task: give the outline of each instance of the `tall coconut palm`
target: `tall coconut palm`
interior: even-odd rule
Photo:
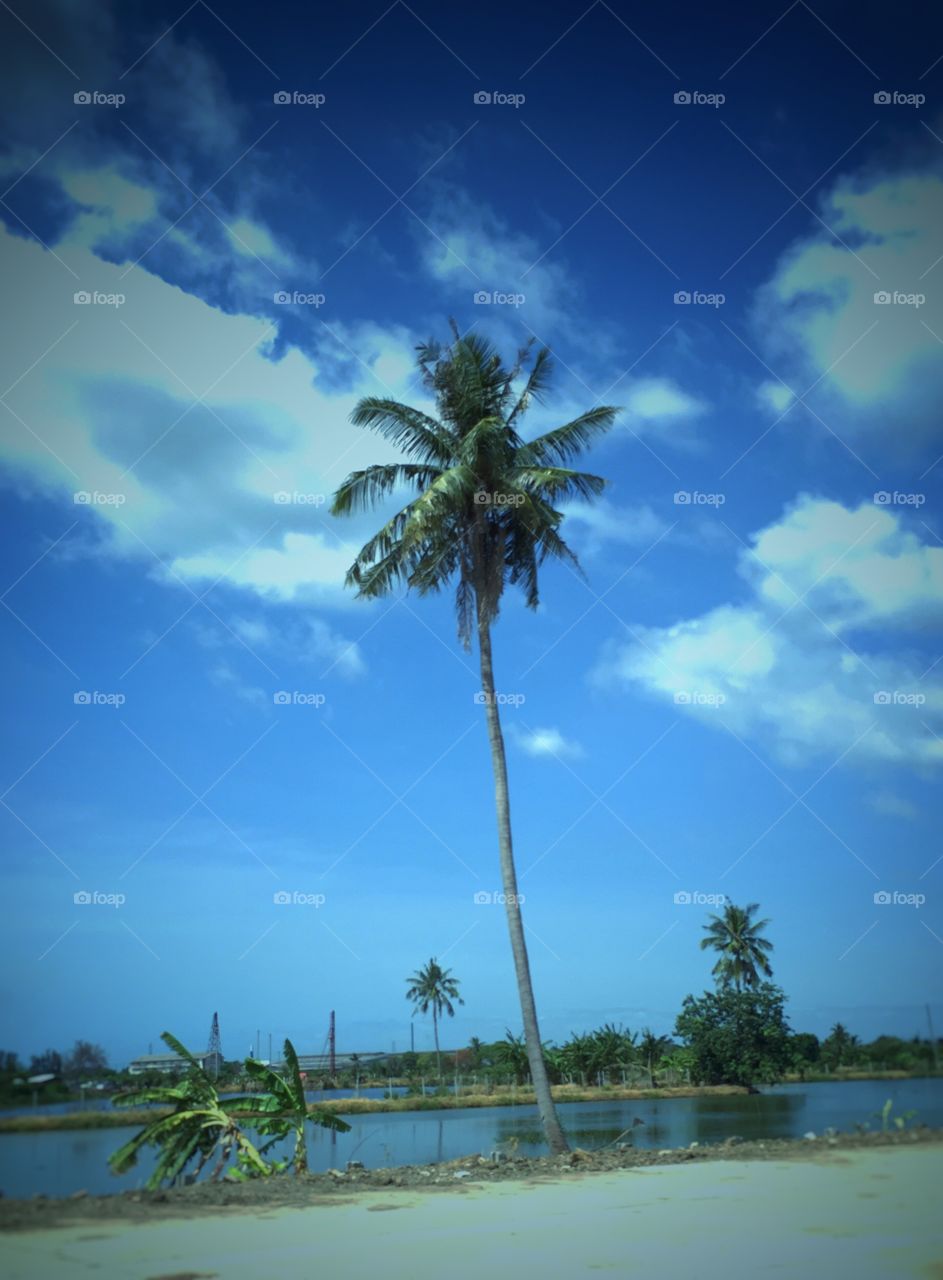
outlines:
[[[451,977],[451,970],[443,970],[433,957],[425,967],[419,970],[406,980],[408,985],[407,996],[416,1006],[414,1013],[432,1011],[437,1068],[437,1074],[441,1077],[441,1060],[438,1030],[438,1022],[443,1013],[454,1017],[454,1003],[465,1004],[459,993],[459,981]]]
[[[721,915],[711,915],[709,924],[704,927],[708,935],[700,941],[701,950],[711,948],[720,954],[712,972],[722,986],[733,985],[737,991],[758,985],[761,975],[768,978],[773,974],[767,957],[774,945],[761,935],[769,921],[752,918],[759,909],[758,904],[749,904],[743,909],[727,902]]]
[[[551,369],[550,351],[541,348],[531,362],[528,348],[509,369],[491,345],[480,337],[461,337],[453,324],[453,343],[446,349],[432,342],[418,349],[418,365],[424,385],[435,399],[437,417],[391,399],[364,398],[352,414],[353,424],[375,430],[403,452],[408,461],[373,466],[350,474],[334,496],[333,514],[344,515],[379,504],[401,485],[416,493],[363,547],[346,580],[368,599],[383,596],[400,583],[422,594],[438,591],[454,578],[459,635],[467,647],[477,634],[484,704],[493,770],[501,875],[528,1057],[543,1127],[553,1153],[569,1149],[553,1104],[541,1043],[513,855],[507,764],[495,687],[491,632],[506,585],[519,585],[530,609],[539,606],[538,570],[548,557],[577,562],[559,531],[563,516],[557,505],[575,497],[590,499],[602,492],[604,480],[566,466],[613,424],[617,410],[601,405],[528,442],[517,432],[526,410],[547,393]]]

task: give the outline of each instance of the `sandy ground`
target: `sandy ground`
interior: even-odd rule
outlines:
[[[140,1224],[110,1222],[8,1234],[0,1243],[0,1265],[6,1280],[50,1280],[85,1276],[103,1280],[266,1280],[279,1274],[302,1280],[329,1275],[339,1280],[381,1275],[387,1280],[481,1280],[482,1276],[534,1275],[553,1280],[611,1272],[620,1276],[713,1279],[762,1276],[878,1280],[943,1277],[943,1234],[939,1192],[943,1170],[943,1146],[821,1153],[806,1160],[709,1162],[566,1176],[544,1181],[484,1183],[438,1196],[408,1190],[364,1191],[309,1207],[248,1213],[222,1208],[198,1217]]]

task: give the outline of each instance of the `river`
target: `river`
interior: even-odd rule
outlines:
[[[943,1127],[943,1078],[884,1081],[855,1081],[781,1085],[763,1090],[760,1094],[561,1104],[560,1116],[571,1143],[591,1150],[622,1138],[641,1148],[665,1148],[720,1141],[734,1135],[747,1139],[800,1137],[808,1130],[820,1135],[826,1127],[852,1132],[857,1124],[882,1125],[877,1115],[888,1098],[893,1104],[891,1119],[913,1109],[917,1114],[908,1122]],[[343,1167],[348,1159],[359,1159],[368,1167],[429,1163],[497,1150],[525,1155],[545,1154],[536,1108],[529,1106],[386,1113],[348,1117],[352,1131],[341,1135],[309,1127],[309,1164],[313,1173]],[[66,1196],[80,1190],[100,1195],[142,1186],[153,1166],[153,1154],[145,1151],[136,1170],[119,1178],[109,1173],[107,1157],[134,1133],[133,1127],[0,1135],[0,1190],[7,1197]]]

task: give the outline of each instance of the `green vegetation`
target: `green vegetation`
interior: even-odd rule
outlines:
[[[189,1177],[195,1180],[213,1156],[217,1157],[211,1176],[216,1180],[223,1174],[232,1155],[236,1155],[235,1177],[267,1176],[290,1163],[269,1164],[262,1155],[275,1141],[293,1131],[296,1137],[292,1161],[298,1174],[307,1171],[304,1128],[305,1120],[334,1129],[348,1130],[348,1124],[325,1110],[307,1110],[296,1055],[289,1040],[284,1045],[289,1074],[286,1079],[251,1059],[245,1061],[248,1074],[270,1086],[268,1093],[220,1100],[216,1085],[198,1061],[167,1031],[161,1037],[171,1050],[187,1060],[191,1067],[180,1082],[133,1089],[114,1098],[115,1107],[163,1104],[170,1109],[151,1114],[143,1128],[108,1159],[113,1172],[121,1175],[136,1165],[141,1149],[150,1145],[158,1149],[157,1164],[146,1185],[153,1190],[165,1182],[172,1183],[185,1174],[188,1165],[197,1162]],[[236,1119],[236,1113],[254,1121],[254,1127],[270,1140],[261,1151],[248,1139]]]
[[[443,970],[433,957],[425,967],[419,970],[406,980],[408,985],[406,998],[415,1004],[414,1015],[418,1012],[425,1014],[431,1009],[432,1013],[436,1058],[437,1074],[441,1075],[441,1056],[438,1029],[438,1021],[444,1011],[449,1017],[454,1017],[454,1003],[465,1004],[458,990],[460,984],[457,979],[451,978],[451,970]]]
[[[676,1022],[676,1030],[692,1053],[691,1076],[696,1083],[714,1084],[726,1082],[750,1086],[760,1083],[772,1084],[782,1079],[792,1060],[789,1029],[784,1014],[784,994],[774,984],[764,983],[745,991],[728,983],[713,992],[707,992],[699,999],[689,995]]]
[[[530,609],[539,606],[538,570],[549,557],[577,565],[576,557],[558,532],[564,516],[558,505],[574,498],[591,500],[603,491],[604,479],[567,466],[613,425],[617,410],[597,405],[569,423],[526,442],[517,432],[530,403],[542,400],[548,391],[551,367],[550,350],[541,348],[531,362],[528,346],[508,368],[490,343],[477,336],[461,337],[453,321],[453,345],[426,344],[419,348],[417,364],[425,387],[435,398],[438,418],[393,400],[369,397],[359,401],[352,416],[353,424],[374,430],[407,455],[412,461],[371,466],[348,476],[335,495],[331,513],[342,516],[383,503],[396,488],[409,487],[416,495],[363,546],[346,578],[364,598],[380,598],[402,583],[421,594],[440,591],[451,579],[457,580],[456,606],[460,638],[468,649],[473,631],[477,634],[484,704],[491,752],[503,893],[519,995],[529,1069],[550,1151],[562,1154],[569,1148],[555,1111],[538,1024],[513,853],[507,764],[493,666],[491,633],[506,585],[520,586]]]
[[[281,1076],[270,1067],[248,1058],[245,1064],[247,1072],[264,1090],[260,1094],[228,1100],[226,1104],[230,1110],[237,1111],[241,1118],[253,1117],[253,1128],[271,1140],[261,1148],[262,1155],[277,1141],[290,1133],[294,1136],[293,1154],[287,1161],[275,1167],[279,1170],[292,1165],[297,1176],[307,1172],[306,1121],[336,1131],[348,1131],[350,1126],[328,1108],[308,1106],[304,1095],[305,1085],[300,1072],[296,1053],[291,1041],[286,1039],[284,1046],[285,1076]]]
[[[136,1165],[141,1149],[149,1145],[158,1148],[157,1164],[146,1185],[153,1190],[165,1181],[174,1182],[194,1159],[198,1162],[192,1176],[196,1178],[215,1152],[218,1157],[212,1176],[218,1179],[235,1149],[240,1167],[264,1175],[270,1170],[259,1152],[243,1133],[230,1113],[223,1108],[214,1083],[185,1047],[167,1031],[161,1037],[171,1050],[188,1060],[191,1067],[180,1083],[131,1090],[116,1097],[113,1104],[118,1107],[152,1103],[168,1105],[171,1109],[154,1118],[109,1158],[109,1164],[115,1174],[125,1173]]]
[[[741,909],[728,901],[721,916],[713,915],[705,929],[708,936],[701,940],[701,949],[714,949],[719,955],[712,972],[719,985],[732,985],[738,991],[757,986],[761,975],[768,978],[773,975],[767,956],[774,946],[761,934],[769,920],[756,921],[752,918],[759,908],[756,903]]]

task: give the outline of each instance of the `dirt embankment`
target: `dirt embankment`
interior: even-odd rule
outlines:
[[[68,1199],[0,1200],[0,1230],[40,1230],[44,1228],[109,1221],[147,1222],[217,1213],[254,1213],[273,1208],[338,1204],[360,1191],[395,1187],[413,1190],[453,1191],[477,1182],[515,1181],[540,1182],[579,1175],[692,1161],[809,1159],[839,1155],[844,1151],[943,1143],[943,1129],[917,1128],[913,1130],[745,1142],[733,1136],[720,1143],[669,1150],[639,1150],[626,1146],[611,1146],[592,1152],[577,1150],[558,1157],[512,1157],[495,1159],[474,1155],[434,1165],[367,1169],[355,1167],[302,1177],[278,1176],[246,1183],[208,1183],[163,1191],[142,1191],[95,1197],[80,1192]]]

